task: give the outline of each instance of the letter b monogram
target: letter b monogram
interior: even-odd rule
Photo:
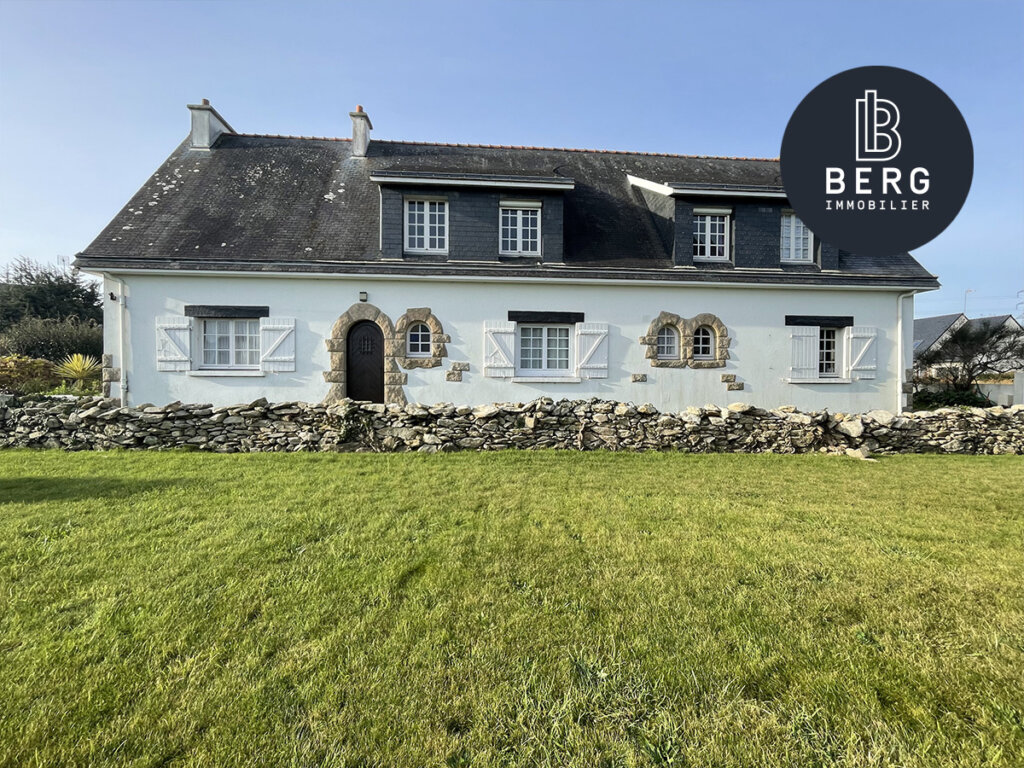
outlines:
[[[887,161],[897,157],[901,148],[901,137],[896,128],[900,120],[900,113],[894,102],[884,99],[878,99],[876,90],[864,90],[864,99],[856,99],[857,112],[856,133],[856,161]]]

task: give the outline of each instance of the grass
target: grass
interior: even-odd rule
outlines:
[[[894,456],[875,463],[819,456],[527,453],[410,455],[225,455],[0,451],[0,764],[14,766],[128,765],[137,766],[1020,766],[1024,760],[1024,465],[1019,457]]]

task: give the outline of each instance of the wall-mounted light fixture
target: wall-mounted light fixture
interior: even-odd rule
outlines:
[[[368,299],[368,293],[364,291],[360,291],[362,292],[359,292],[359,301],[362,302],[366,302]]]

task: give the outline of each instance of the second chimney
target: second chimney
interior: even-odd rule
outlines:
[[[191,115],[191,124],[190,145],[191,149],[209,150],[216,142],[222,133],[235,133],[231,127],[210,104],[209,99],[202,99],[202,103],[197,105],[188,105]]]
[[[355,157],[366,157],[368,148],[370,141],[369,133],[373,127],[368,115],[363,110],[362,105],[357,105],[356,111],[349,113],[353,123],[352,142],[352,155]]]

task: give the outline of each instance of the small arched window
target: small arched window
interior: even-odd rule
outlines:
[[[714,359],[714,355],[715,333],[709,326],[700,326],[694,331],[693,348],[693,355],[694,359]]]
[[[673,326],[664,326],[658,332],[657,337],[656,350],[658,359],[667,360],[675,360],[679,359],[679,333]]]
[[[407,333],[407,355],[410,357],[429,357],[431,353],[431,333],[429,327],[423,323],[416,323],[410,327]]]

